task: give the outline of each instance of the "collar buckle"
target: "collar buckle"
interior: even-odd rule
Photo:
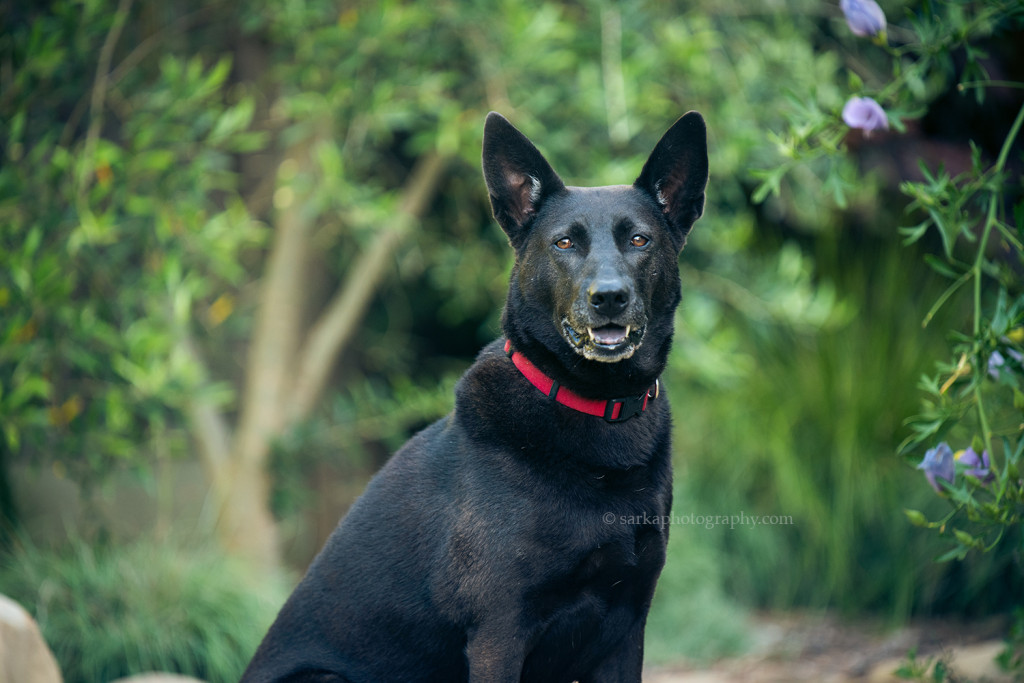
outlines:
[[[639,415],[646,409],[648,400],[650,397],[650,390],[641,396],[609,399],[606,404],[603,418],[610,423],[618,423]]]

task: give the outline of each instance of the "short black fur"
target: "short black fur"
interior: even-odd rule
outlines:
[[[645,617],[665,555],[671,499],[670,418],[666,397],[652,398],[645,413],[615,424],[557,403],[533,386],[517,369],[498,340],[486,347],[456,386],[455,411],[410,439],[375,477],[339,525],[281,611],[242,678],[245,683],[317,681],[355,683],[393,681],[572,683],[641,681]],[[502,325],[514,349],[570,391],[596,400],[644,393],[665,368],[680,291],[677,258],[693,222],[702,214],[707,173],[706,135],[702,118],[691,111],[664,134],[634,185],[594,188],[566,187],[531,142],[496,112],[487,117],[482,165],[496,219],[508,235],[516,254]]]

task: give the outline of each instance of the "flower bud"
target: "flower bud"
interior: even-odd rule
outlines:
[[[842,112],[842,119],[849,127],[863,130],[867,134],[877,130],[889,130],[888,117],[880,105],[870,97],[852,97],[845,105]]]
[[[856,36],[867,37],[884,36],[887,25],[885,14],[875,0],[841,0],[840,7],[844,14],[849,28]]]

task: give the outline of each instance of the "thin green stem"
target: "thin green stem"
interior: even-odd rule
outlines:
[[[924,76],[933,66],[932,61],[937,55],[948,54],[954,49],[991,34],[990,26],[994,19],[1003,15],[1009,7],[1008,2],[989,7],[972,17],[961,30],[949,33],[933,43],[911,43],[901,46],[892,46],[887,43],[881,46],[894,60],[894,77],[880,93],[878,99],[885,100],[892,92],[904,89],[908,72],[914,69],[904,70],[902,60],[904,55],[915,55],[914,65]],[[962,90],[968,87],[983,87],[987,85],[1009,87],[1024,87],[1024,85],[1007,81],[971,81],[973,82],[957,84],[957,89]],[[932,16],[932,9],[927,7],[927,14]]]
[[[1000,172],[1004,167],[1011,148],[1024,122],[1024,106],[1022,106],[1007,136],[1001,149],[995,165],[995,171]]]
[[[952,295],[971,279],[972,271],[967,271],[959,278],[937,299],[935,303],[925,316],[922,322],[922,327],[927,327],[930,322],[935,315]]]
[[[1007,527],[1004,526],[1000,528],[998,533],[994,541],[988,546],[984,548],[982,552],[987,553],[995,549],[998,544],[1002,538]]]
[[[957,89],[961,91],[971,88],[976,88],[999,87],[1017,89],[1024,89],[1024,82],[999,80],[980,80],[976,81],[970,81],[957,84]]]
[[[978,340],[981,330],[981,294],[984,266],[988,240],[996,223],[1001,192],[993,191],[990,196],[984,227],[978,245],[977,255],[971,270],[974,280],[974,292],[973,303],[974,307],[973,326],[974,339]],[[991,432],[984,404],[982,392],[984,368],[975,368],[976,379],[974,385],[974,392],[983,440],[990,457],[995,458],[991,440]],[[1024,106],[1022,106],[1004,142],[992,171],[992,175],[998,175],[1003,170],[1011,148],[1024,122]]]
[[[988,240],[995,222],[998,205],[999,193],[993,192],[990,197],[988,209],[982,235],[979,241],[977,254],[971,270],[974,280],[974,300],[973,333],[976,339],[979,334],[981,327],[981,290],[983,271],[983,267]]]
[[[982,267],[984,262],[988,239],[996,219],[996,213],[998,206],[999,192],[992,192],[990,199],[985,224],[979,244],[976,258],[971,270],[974,280],[974,289],[973,304],[974,308],[973,325],[973,334],[976,341],[979,337],[981,329],[981,294],[983,275]],[[994,458],[991,440],[991,431],[988,421],[983,398],[982,389],[985,371],[984,367],[977,367],[975,371],[974,391],[976,406],[985,447],[989,454],[990,458]]]

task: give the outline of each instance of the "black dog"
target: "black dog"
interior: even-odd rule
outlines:
[[[641,681],[645,618],[665,556],[671,500],[670,414],[657,380],[666,365],[680,291],[678,256],[694,221],[702,215],[708,170],[705,123],[697,112],[682,116],[660,140],[633,186],[567,188],[531,142],[501,116],[492,112],[484,125],[483,169],[494,213],[516,253],[503,320],[504,337],[487,346],[457,385],[454,412],[413,437],[376,476],[336,530],[278,616],[242,679],[248,683],[275,681],[387,682],[555,682]]]

